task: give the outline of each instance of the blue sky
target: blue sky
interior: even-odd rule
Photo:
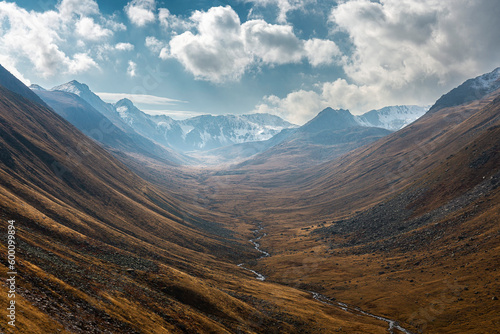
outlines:
[[[428,105],[466,79],[492,70],[500,65],[500,7],[491,0],[457,0],[449,1],[427,0],[343,0],[338,2],[317,0],[239,0],[229,1],[141,0],[119,1],[81,0],[25,0],[21,1],[0,1],[0,63],[27,83],[36,83],[48,88],[74,79],[87,84],[109,102],[128,96],[143,110],[149,113],[165,113],[178,119],[203,114],[235,114],[267,112],[279,115],[292,122],[302,124],[313,117],[325,107],[346,108],[357,114],[389,105],[404,104]]]

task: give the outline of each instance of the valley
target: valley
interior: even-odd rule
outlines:
[[[229,157],[235,152],[243,152],[239,160],[221,167],[200,165],[189,156],[142,134],[87,91],[92,101],[69,92],[57,91],[37,95],[9,74],[2,73],[0,92],[0,168],[1,226],[5,230],[9,219],[15,219],[19,240],[17,333],[497,333],[500,325],[499,311],[500,215],[500,89],[497,68],[487,88],[468,82],[442,97],[424,116],[399,130],[360,126],[350,111],[327,108],[305,125],[278,133],[257,145],[252,141],[214,148]],[[101,139],[85,135],[106,118],[114,129]],[[7,304],[7,285],[2,285],[0,299]],[[5,236],[1,236],[0,250],[6,254]],[[2,322],[3,332],[15,332]],[[252,145],[255,154],[243,153]],[[7,261],[2,259],[2,269],[7,272]]]

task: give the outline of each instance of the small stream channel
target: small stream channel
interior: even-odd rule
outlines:
[[[395,330],[405,334],[413,334],[412,332],[404,328],[396,321],[364,311],[358,307],[335,301],[321,294],[312,291],[308,291],[312,296],[317,301],[327,305],[341,309],[352,314],[371,317],[388,323],[388,332],[391,334],[398,334]],[[262,255],[257,260],[271,256],[269,253],[261,249],[259,241],[268,234],[264,233],[248,241],[254,245],[254,248]],[[260,281],[263,281],[267,278],[262,274],[251,269],[244,267],[244,263],[241,263],[237,266],[252,273],[256,276],[255,278]],[[262,231],[263,227],[261,223],[259,223],[257,228],[253,232],[255,236],[259,235]]]

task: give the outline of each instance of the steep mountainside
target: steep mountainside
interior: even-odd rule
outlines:
[[[443,108],[457,106],[472,101],[478,100],[499,89],[500,89],[500,67],[493,71],[482,75],[472,79],[470,79],[437,100],[435,104],[431,107],[430,112],[435,112]]]
[[[16,238],[16,333],[254,333],[273,332],[290,333],[321,332],[323,328],[344,328],[350,331],[383,333],[387,325],[383,322],[347,313],[335,308],[326,308],[304,290],[255,280],[253,274],[237,265],[241,259],[254,259],[253,250],[245,238],[233,239],[238,235],[220,224],[196,218],[186,208],[187,203],[174,200],[168,192],[136,175],[100,146],[47,107],[33,102],[0,86],[0,227],[6,231],[8,220],[15,220]],[[7,233],[0,236],[0,253],[7,254]],[[5,305],[8,301],[7,285],[1,285],[0,301]],[[9,263],[2,257],[0,267],[7,273]],[[2,321],[0,327],[2,332],[8,333],[13,331]],[[243,227],[245,235],[253,234]]]
[[[267,222],[266,238],[261,244],[273,255],[260,261],[255,270],[269,274],[270,279],[292,286],[305,286],[332,299],[343,300],[384,316],[397,315],[398,321],[413,332],[434,333],[496,333],[500,320],[498,309],[498,296],[500,276],[497,269],[500,258],[500,235],[497,228],[500,218],[500,89],[485,88],[488,94],[453,107],[435,108],[412,124],[375,142],[315,168],[278,170],[268,163],[214,174],[206,179],[207,184],[218,184],[220,192],[213,196],[214,211],[229,212]],[[474,96],[475,87],[467,84],[458,88],[467,96]],[[442,100],[453,100],[456,90],[444,96]]]
[[[26,86],[16,78],[11,75],[1,64],[0,66],[0,85],[30,100],[40,104],[44,105],[44,102]]]
[[[123,153],[128,154],[138,154],[160,160],[168,164],[190,164],[192,160],[172,150],[157,144],[135,132],[133,129],[118,125],[112,122],[105,116],[86,101],[75,94],[60,90],[47,90],[41,89],[35,86],[31,88],[46,104],[52,108],[60,115],[88,136],[99,142]]]
[[[102,99],[92,92],[88,86],[75,80],[69,82],[52,88],[51,91],[61,91],[74,94],[78,96],[84,100],[88,103],[98,111],[110,120],[117,126],[126,132],[130,132],[133,130],[125,124],[112,105],[101,100]]]
[[[129,99],[122,99],[113,105],[104,102],[84,84],[74,81],[52,88],[52,91],[62,91],[76,94],[113,122],[117,126],[127,133],[135,132],[153,141],[180,151],[204,151],[234,144],[257,141],[267,140],[284,129],[296,127],[295,126],[274,115],[264,114],[216,116],[207,115],[195,117],[181,121],[177,121],[167,116],[161,115],[150,115],[141,111]]]

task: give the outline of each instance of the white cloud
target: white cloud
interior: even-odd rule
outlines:
[[[31,85],[31,81],[23,76],[20,72],[16,69],[14,60],[8,56],[7,56],[0,54],[0,65],[1,65],[13,75],[18,79],[23,82],[26,86],[30,86]]]
[[[110,20],[106,20],[106,26],[112,30],[115,31],[126,31],[127,29],[127,27],[122,23],[114,21],[114,19],[108,19]]]
[[[45,77],[54,75],[60,72],[73,73],[78,73],[98,66],[88,54],[76,53],[71,56],[66,54],[59,45],[65,43],[65,39],[60,36],[59,32],[67,31],[72,22],[66,23],[59,12],[49,11],[43,13],[29,12],[12,3],[0,2],[0,25],[4,28],[0,37],[0,53],[17,61],[11,66],[16,67],[17,62],[27,59],[32,63],[36,71]],[[63,1],[60,6],[61,10],[85,13],[94,10],[89,1],[84,1],[80,7],[76,6],[73,2]]]
[[[152,105],[169,105],[181,103],[186,103],[186,101],[179,100],[151,95],[141,94],[114,93],[98,92],[100,93],[95,93],[106,102],[114,103],[122,99],[126,98],[130,100],[134,103],[138,103]]]
[[[254,112],[261,113],[268,113],[277,115],[289,121],[294,124],[303,124],[314,117],[319,111],[325,107],[324,101],[322,101],[320,96],[315,91],[298,90],[300,91],[293,92],[289,94],[285,98],[281,99],[278,97],[273,95],[265,97],[263,103],[257,106]]]
[[[134,45],[130,43],[118,43],[115,45],[115,49],[121,51],[130,51],[134,50]]]
[[[362,85],[384,86],[389,92],[406,90],[413,95],[416,88],[429,98],[437,97],[436,87],[447,87],[449,83],[487,71],[498,65],[498,59],[496,55],[500,54],[500,34],[492,32],[500,32],[499,7],[488,0],[469,1],[465,0],[448,1],[428,0],[384,0],[379,3],[362,0],[353,0],[339,4],[332,12],[331,20],[339,29],[349,33],[355,52],[345,64],[344,69],[346,73],[353,82]]]
[[[188,71],[190,71],[196,78],[218,82],[222,82],[228,80],[237,80],[242,76],[246,68],[252,60],[250,56],[245,53],[243,42],[240,36],[241,27],[238,15],[228,6],[226,7],[214,7],[205,12],[196,11],[190,19],[197,23],[198,34],[196,35],[189,31],[173,37],[170,42],[170,55],[180,61]]]
[[[71,19],[74,13],[83,16],[94,14],[98,14],[99,12],[98,4],[93,0],[62,0],[57,7],[63,19]]]
[[[129,61],[128,64],[127,73],[130,77],[134,77],[136,76],[137,64],[135,62],[131,61]]]
[[[133,0],[127,4],[125,8],[125,12],[132,23],[140,27],[145,26],[146,24],[154,22],[156,20],[156,16],[155,12],[156,6],[155,0]]]
[[[170,40],[169,48],[165,47],[161,50],[160,55],[161,59],[174,58],[181,62],[187,70],[193,74],[195,78],[219,83],[227,81],[239,80],[248,68],[262,63],[270,66],[301,62],[304,58],[309,59],[314,66],[321,64],[332,64],[329,57],[338,51],[333,41],[314,40],[310,42],[301,40],[294,34],[292,26],[270,24],[262,20],[251,20],[242,24],[236,12],[230,6],[225,7],[213,7],[206,12],[198,11],[194,12],[190,19],[196,26],[197,33],[190,31],[175,36]],[[311,51],[318,51],[317,55],[311,55]]]
[[[92,68],[98,68],[98,66],[96,62],[89,56],[88,55],[83,53],[78,53],[80,54],[75,54],[72,59],[67,62],[68,69],[68,73],[73,74],[75,74],[87,71]]]
[[[316,90],[301,90],[290,93],[285,98],[280,98],[276,96],[271,96],[265,97],[263,102],[255,108],[254,112],[264,112],[278,115],[296,124],[303,124],[313,118],[324,108],[329,107],[348,109],[356,113],[366,112],[371,109],[383,106],[378,98],[381,94],[375,86],[361,86],[349,84],[343,79],[337,79],[336,81],[324,83],[318,86]]]
[[[111,36],[113,34],[111,30],[104,28],[102,28],[99,24],[95,23],[93,19],[89,17],[82,17],[76,24],[76,31],[82,38],[93,41],[97,41]]]
[[[354,114],[394,104],[429,104],[454,87],[469,78],[489,71],[499,66],[500,42],[500,7],[488,0],[469,1],[465,0],[446,1],[432,0],[382,0],[377,2],[366,0],[341,1],[332,11],[330,19],[335,26],[332,35],[340,31],[347,33],[352,44],[352,54],[342,55],[342,64],[346,78],[318,84],[312,89],[293,92],[282,98],[267,96],[255,111],[267,111],[279,114],[292,121],[299,123],[304,122],[316,115],[322,108],[327,107],[350,109]],[[308,40],[304,43],[311,65],[316,66],[329,61],[328,53],[336,59],[340,56],[333,45],[329,47],[327,41]]]
[[[300,62],[303,56],[303,42],[297,38],[293,32],[293,27],[288,25],[276,25],[270,24],[262,20],[252,20],[244,23],[242,27],[243,37],[246,52],[254,55],[265,63],[272,64],[278,64],[295,63]]]
[[[326,65],[330,65],[334,63],[338,57],[340,57],[341,53],[337,45],[333,42],[329,40],[323,40],[315,38],[309,40],[305,42],[304,48],[308,58],[311,65],[315,66]]]
[[[164,110],[152,109],[141,109],[144,113],[152,115],[165,115],[177,120],[182,120],[198,116],[204,115],[207,113],[201,112],[182,110],[170,110],[162,109]]]
[[[166,8],[159,8],[158,13],[158,18],[160,23],[163,28],[172,30],[176,31],[177,30],[181,30],[185,31],[190,29],[194,27],[194,22],[186,20],[178,16],[173,14]]]
[[[168,46],[164,46],[160,51],[159,58],[165,60],[169,58],[171,58],[170,51]]]
[[[265,7],[271,6],[275,6],[278,8],[278,12],[277,21],[283,23],[287,22],[287,16],[289,12],[295,10],[304,9],[306,5],[316,2],[316,0],[244,0],[247,2],[253,3],[258,6]]]

